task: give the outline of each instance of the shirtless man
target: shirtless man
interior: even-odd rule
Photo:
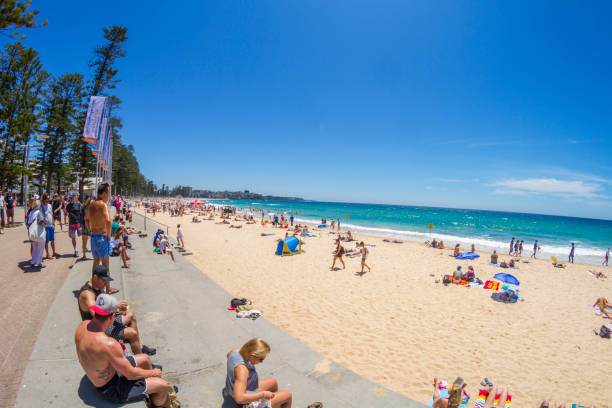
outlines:
[[[166,402],[168,395],[168,383],[161,378],[161,369],[153,368],[147,355],[141,354],[125,357],[120,344],[114,339],[104,334],[109,325],[113,322],[118,303],[114,297],[102,293],[96,300],[96,304],[90,307],[95,312],[94,319],[84,321],[78,326],[75,335],[76,350],[81,365],[90,381],[104,399],[113,403],[121,404],[136,401],[140,401],[149,398],[153,407],[162,407]]]
[[[85,215],[85,222],[87,229],[91,235],[91,248],[93,259],[93,266],[94,268],[101,263],[108,268],[109,266],[109,257],[111,253],[110,239],[111,231],[111,220],[108,209],[106,204],[109,198],[110,192],[110,185],[107,183],[101,183],[98,188],[97,199],[91,202]],[[110,282],[106,281],[106,293],[111,294],[118,292],[119,290],[111,287]]]
[[[127,311],[116,314],[114,320],[108,327],[106,331],[107,335],[114,338],[119,341],[129,342],[133,354],[139,354],[144,353],[151,356],[156,354],[156,349],[143,345],[140,339],[136,319],[133,313],[128,311],[128,303],[124,300],[119,300],[119,308]],[[82,320],[89,320],[94,318],[95,312],[91,307],[95,305],[97,296],[104,292],[106,282],[114,280],[109,275],[108,268],[103,265],[98,265],[93,270],[91,279],[82,286],[78,294],[78,302],[79,310]]]

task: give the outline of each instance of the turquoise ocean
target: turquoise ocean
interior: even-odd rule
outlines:
[[[459,243],[465,248],[475,244],[477,250],[490,252],[494,249],[501,253],[508,253],[511,237],[524,240],[523,256],[530,256],[536,238],[541,248],[537,258],[550,258],[553,254],[558,256],[560,261],[567,261],[571,243],[576,243],[575,261],[597,264],[602,262],[606,249],[612,245],[612,221],[606,220],[509,212],[394,205],[325,202],[267,201],[223,200],[224,203],[245,210],[256,209],[265,211],[267,215],[277,214],[294,215],[296,221],[315,225],[320,223],[322,218],[333,219],[340,219],[342,229],[364,234],[421,242],[434,238],[443,240],[447,248]],[[211,203],[221,204],[221,200],[212,200]],[[433,229],[429,229],[429,223],[433,224]]]

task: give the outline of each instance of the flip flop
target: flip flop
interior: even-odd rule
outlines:
[[[311,404],[306,408],[323,408],[323,404],[320,402],[315,402]]]

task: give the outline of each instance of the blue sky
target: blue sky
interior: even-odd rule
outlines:
[[[361,1],[185,1],[171,2],[117,1],[93,2],[34,0],[34,5],[49,22],[48,27],[29,31],[25,44],[37,49],[50,73],[86,72],[94,45],[101,42],[102,26],[115,24],[128,26],[127,56],[118,64],[120,83],[114,93],[122,99],[123,141],[134,145],[143,173],[160,185],[190,185],[196,188],[242,190],[326,200],[443,206],[533,212],[612,219],[612,52],[612,2],[601,2]]]

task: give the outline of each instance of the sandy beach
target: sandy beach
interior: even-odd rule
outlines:
[[[548,259],[519,264],[519,269],[509,270],[487,265],[489,254],[481,253],[480,259],[458,261],[450,256],[451,250],[437,250],[412,242],[397,244],[384,242],[382,237],[358,235],[357,239],[372,245],[368,261],[373,271],[360,277],[360,258],[345,258],[346,269],[330,270],[334,236],[327,231],[315,231],[316,237],[304,238],[303,254],[283,258],[274,254],[277,239],[284,237],[285,231],[253,223],[234,230],[216,221],[191,222],[192,214],[176,218],[158,213],[153,219],[170,226],[170,235],[176,236],[176,224],[182,224],[186,246],[194,253],[188,257],[200,270],[234,296],[250,298],[267,319],[325,356],[384,386],[417,400],[427,402],[432,392],[432,379],[436,377],[452,382],[457,375],[467,381],[471,407],[478,393],[479,383],[485,375],[497,385],[510,385],[515,407],[532,407],[543,398],[601,407],[612,407],[611,369],[612,365],[612,342],[595,335],[592,331],[611,321],[595,314],[591,306],[598,297],[612,298],[612,269],[595,265],[571,264],[565,269],[554,269]],[[520,280],[520,296],[525,299],[512,305],[492,301],[490,290],[434,283],[440,275],[453,273],[457,265],[473,265],[477,276],[484,281],[501,272],[510,272]],[[604,271],[608,279],[596,279],[587,270]],[[354,248],[355,242],[343,243],[346,249]],[[500,262],[510,256],[500,255]]]

